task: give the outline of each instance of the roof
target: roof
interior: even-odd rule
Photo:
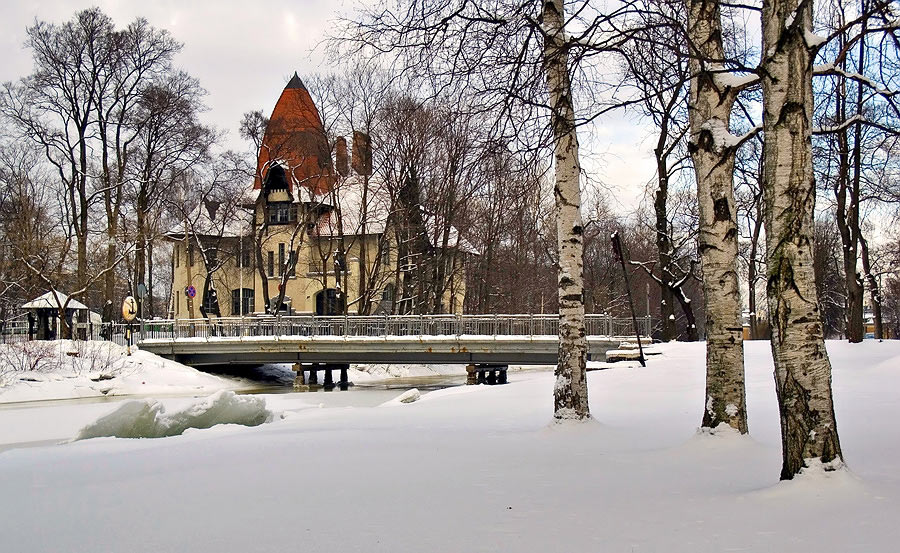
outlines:
[[[238,207],[230,213],[224,208],[210,210],[205,204],[200,204],[189,214],[187,222],[189,234],[196,234],[202,237],[210,237],[235,238],[252,234],[252,211],[242,207]],[[185,231],[185,222],[183,221],[171,227],[165,232],[165,236],[172,239],[183,239]],[[225,216],[229,220],[222,220]]]
[[[295,71],[293,76],[288,83],[284,89],[302,89],[306,90],[305,85],[299,77],[296,71]]]
[[[266,129],[258,157],[257,169],[253,189],[261,189],[266,177],[273,166],[280,165],[285,171],[289,186],[300,185],[318,191],[324,191],[330,188],[334,181],[331,165],[331,154],[319,112],[306,87],[295,73],[282,92],[275,106]]]
[[[44,294],[22,305],[22,309],[59,309],[59,304],[57,299],[65,306],[68,299],[67,309],[85,310],[90,309],[80,302],[74,299],[70,300],[68,295],[58,291],[54,295],[53,291],[49,291]]]

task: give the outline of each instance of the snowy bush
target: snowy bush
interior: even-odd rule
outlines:
[[[13,378],[15,373],[24,373],[28,372],[43,373],[56,371],[61,363],[59,350],[55,342],[35,341],[0,346],[0,386],[5,385],[8,379]]]
[[[74,374],[95,373],[106,376],[112,376],[120,372],[124,361],[127,356],[127,349],[111,342],[101,341],[69,341],[62,344],[70,363]]]

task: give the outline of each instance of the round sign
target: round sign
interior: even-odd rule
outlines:
[[[193,285],[189,285],[186,290],[187,294],[190,298],[194,298],[196,295],[196,289]]]
[[[136,317],[137,313],[137,303],[134,297],[129,296],[124,299],[122,307],[122,315],[125,321],[129,322],[133,321]]]

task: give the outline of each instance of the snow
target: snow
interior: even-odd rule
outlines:
[[[807,29],[804,32],[804,39],[808,47],[812,48],[820,46],[827,41],[827,37],[822,36],[814,33]]]
[[[156,438],[180,435],[190,428],[205,429],[221,424],[235,424],[247,426],[256,426],[273,420],[273,413],[266,409],[265,398],[252,396],[238,396],[232,391],[220,391],[206,398],[195,401],[186,408],[169,414],[165,413],[165,407],[160,401],[149,399],[123,402],[118,408],[83,427],[72,441],[101,437],[136,438]]]
[[[383,404],[384,406],[395,405],[407,404],[415,402],[421,399],[421,394],[418,389],[413,388],[401,394],[397,397]]]
[[[756,83],[759,81],[759,77],[756,73],[739,74],[727,72],[723,73],[717,72],[713,74],[714,83],[715,81],[717,88],[722,89],[729,88],[742,89]]]
[[[211,375],[132,347],[130,357],[127,348],[110,342],[61,340],[52,342],[36,341],[0,346],[0,404],[41,400],[83,398],[103,396],[199,393],[209,394],[222,389],[240,387],[241,383]]]
[[[900,398],[896,393],[900,367],[900,342],[827,343],[834,370],[835,405],[847,467],[813,465],[792,481],[780,483],[780,431],[768,342],[745,342],[749,436],[742,436],[727,427],[698,433],[704,402],[704,343],[663,343],[646,367],[612,368],[587,374],[593,421],[552,423],[554,375],[550,372],[511,372],[508,386],[459,386],[422,394],[417,402],[387,406],[315,408],[320,397],[328,404],[355,393],[261,395],[274,421],[254,427],[227,424],[161,439],[98,438],[57,445],[114,408],[109,402],[0,406],[0,514],[0,551],[190,551],[200,553],[230,551],[512,551],[525,553],[554,551],[667,552],[773,551],[796,552],[893,551],[900,536],[900,470]],[[211,401],[186,398],[160,400],[172,415]]]

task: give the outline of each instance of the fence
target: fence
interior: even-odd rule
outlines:
[[[460,335],[517,336],[554,336],[558,334],[558,316],[552,315],[497,315],[345,316],[300,316],[223,318],[183,320],[159,320],[146,322],[142,337],[139,324],[132,325],[136,339],[174,339],[224,337],[308,336],[427,336]],[[587,315],[585,321],[587,334],[598,336],[631,336],[635,334],[631,319],[610,317],[606,315]],[[648,316],[637,319],[638,329],[643,336],[649,336],[653,325]],[[127,325],[115,324],[112,338],[123,344]]]

